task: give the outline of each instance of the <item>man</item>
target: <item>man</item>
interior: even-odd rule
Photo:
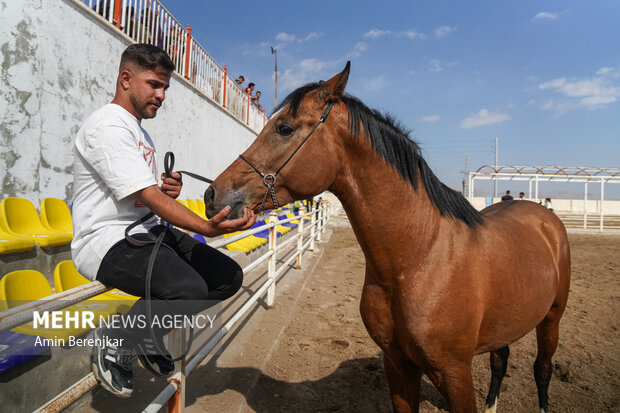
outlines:
[[[261,110],[263,109],[262,105],[260,103],[261,91],[257,91],[254,96],[251,96],[251,99],[254,104]]]
[[[508,190],[507,190],[505,195],[501,197],[501,201],[509,201],[514,199],[511,195],[510,191]]]
[[[525,195],[524,192],[520,192],[519,195],[518,201],[519,200],[523,200],[525,199],[524,196]]]
[[[252,93],[255,87],[255,84],[251,82],[247,85],[249,86],[245,88],[245,93],[251,96],[252,96]]]
[[[156,153],[152,140],[141,124],[142,119],[154,118],[164,100],[174,66],[167,53],[153,45],[135,44],[128,47],[122,54],[114,99],[90,115],[77,133],[74,148],[74,179],[72,256],[77,269],[86,277],[137,296],[145,297],[145,275],[153,245],[138,247],[131,244],[124,237],[125,228],[151,211],[168,223],[205,236],[213,236],[249,228],[255,221],[254,213],[246,210],[240,219],[226,220],[230,207],[226,207],[209,221],[205,221],[175,200],[182,188],[182,175],[174,171],[169,177],[162,174],[162,185],[157,185]],[[166,229],[156,217],[151,217],[131,231],[135,238],[149,240],[166,230],[164,242],[168,247],[161,247],[152,270],[151,293],[154,302],[162,304],[153,307],[153,317],[171,312],[173,303],[189,302],[185,314],[193,314],[204,309],[201,305],[207,300],[222,300],[230,297],[241,287],[243,276],[240,267],[230,258],[176,229]],[[133,330],[103,329],[95,329],[94,337],[120,345],[94,346],[92,365],[95,376],[104,388],[120,397],[130,397],[133,389],[131,357],[135,349],[144,368],[165,378],[173,373],[174,364],[168,353],[154,354],[153,348],[164,348],[161,338],[156,338],[157,342]],[[139,300],[127,315],[129,319],[145,307],[144,300]],[[167,333],[171,329],[159,328],[157,337]]]
[[[245,80],[244,76],[242,75],[241,75],[234,81],[240,86],[241,86]]]

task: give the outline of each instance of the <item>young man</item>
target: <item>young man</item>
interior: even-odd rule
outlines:
[[[501,197],[501,201],[510,201],[514,199],[511,195],[511,194],[510,190],[507,190],[505,195]]]
[[[142,240],[149,240],[167,230],[164,241],[168,247],[161,247],[152,270],[151,296],[159,305],[153,307],[153,317],[168,314],[176,309],[172,304],[181,302],[190,303],[184,307],[185,314],[190,315],[203,310],[204,300],[222,300],[230,297],[241,287],[243,276],[240,267],[230,258],[176,229],[165,229],[157,217],[171,224],[205,236],[213,236],[249,228],[255,221],[254,213],[246,210],[240,219],[226,220],[231,207],[226,207],[209,221],[204,220],[174,200],[181,193],[182,175],[174,171],[169,178],[163,174],[161,187],[157,185],[156,153],[152,140],[141,124],[142,119],[154,118],[164,100],[174,66],[167,53],[153,45],[133,44],[122,53],[114,100],[97,110],[86,119],[77,134],[75,144],[73,216],[74,236],[72,247],[73,260],[78,270],[88,278],[137,296],[145,297],[145,275],[153,244],[140,247],[128,243],[124,235],[126,226],[152,212],[156,215],[134,228],[131,235]],[[130,397],[133,390],[131,356],[136,350],[142,365],[157,375],[166,377],[172,374],[175,366],[168,354],[156,354],[152,348],[164,348],[160,337],[155,344],[150,337],[132,330],[104,329],[98,328],[93,337],[123,344],[119,345],[94,346],[92,365],[94,374],[104,388],[120,397]],[[144,308],[144,300],[139,300],[126,316],[135,315]],[[160,328],[156,337],[165,335],[171,329]]]

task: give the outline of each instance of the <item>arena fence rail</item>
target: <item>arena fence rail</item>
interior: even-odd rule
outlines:
[[[273,308],[275,304],[276,290],[276,280],[295,262],[296,269],[301,269],[303,252],[315,250],[315,240],[319,242],[331,215],[331,206],[324,201],[318,208],[314,207],[307,213],[283,220],[279,220],[276,213],[272,211],[267,224],[208,244],[216,249],[264,230],[269,229],[268,251],[255,259],[243,269],[245,275],[268,260],[267,278],[257,290],[211,339],[193,354],[181,360],[174,375],[168,379],[168,384],[156,398],[145,408],[143,412],[158,412],[166,403],[168,412],[183,412],[185,404],[185,379],[211,352],[260,297],[267,293],[267,308]],[[48,297],[12,308],[0,314],[0,333],[32,320],[34,311],[50,311],[63,309],[108,290],[102,283],[95,281]],[[35,412],[60,412],[97,386],[98,383],[91,372],[40,407]],[[299,219],[296,235],[281,243],[277,242],[276,226]],[[185,346],[186,329],[172,330],[169,344],[172,352],[180,352]],[[296,242],[295,252],[277,268],[277,254]],[[310,217],[309,229],[304,223],[304,217]]]

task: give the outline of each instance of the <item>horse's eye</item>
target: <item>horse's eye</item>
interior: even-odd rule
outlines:
[[[291,135],[294,131],[294,129],[291,125],[284,123],[277,126],[276,131],[279,134],[283,136],[287,136]]]

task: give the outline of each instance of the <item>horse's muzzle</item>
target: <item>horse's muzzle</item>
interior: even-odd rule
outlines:
[[[231,210],[226,219],[235,219],[243,216],[243,208],[245,204],[246,195],[244,191],[239,189],[232,189],[230,190],[222,196],[217,192],[213,185],[212,185],[207,188],[204,195],[205,207],[205,213],[208,218],[212,218],[225,207],[230,204]]]

